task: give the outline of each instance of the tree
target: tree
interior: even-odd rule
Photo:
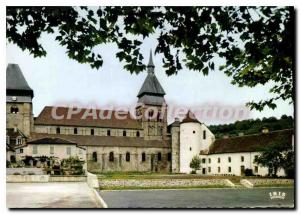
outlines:
[[[279,99],[288,100],[291,104],[294,100],[293,72],[294,66],[293,58],[294,50],[294,7],[288,7],[100,7],[96,8],[80,7],[7,7],[6,23],[7,27],[7,40],[17,45],[23,50],[27,50],[35,57],[45,56],[46,52],[39,40],[42,33],[55,34],[55,40],[67,49],[68,56],[80,63],[88,63],[93,68],[97,69],[102,66],[103,62],[102,58],[95,48],[102,44],[111,43],[116,44],[120,51],[115,55],[121,62],[125,63],[124,67],[127,71],[138,73],[145,69],[145,65],[142,63],[143,57],[140,51],[142,40],[147,37],[154,36],[158,39],[155,54],[162,54],[164,66],[168,75],[176,74],[181,69],[183,64],[189,69],[201,72],[205,75],[216,68],[215,61],[216,57],[224,59],[224,63],[219,68],[232,78],[232,84],[251,87],[271,82],[275,85],[269,90],[273,97],[269,99],[248,103],[251,109],[262,110],[266,105],[274,110],[276,106],[275,101]]]
[[[192,159],[190,163],[190,168],[193,169],[192,172],[192,174],[195,174],[197,170],[199,170],[201,167],[201,160],[199,156],[195,155]]]
[[[281,139],[277,139],[272,145],[260,150],[261,154],[255,158],[254,162],[264,167],[268,167],[270,174],[270,176],[275,177],[277,177],[277,173],[279,169],[284,167],[286,163],[285,163],[287,156],[288,152],[292,149],[289,145],[285,143],[285,139],[282,139],[283,137]]]
[[[295,174],[295,153],[294,151],[290,151],[286,153],[285,159],[283,165],[283,169],[284,169],[286,174],[288,178],[294,178]]]

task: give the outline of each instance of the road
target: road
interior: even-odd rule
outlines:
[[[182,190],[132,190],[110,191],[99,191],[101,196],[107,204],[109,208],[261,208],[270,207],[277,208],[281,207],[290,208],[294,208],[294,188],[289,188],[285,187],[283,188],[265,188],[243,189],[204,189]],[[269,192],[285,192],[285,199],[270,199]]]
[[[51,183],[6,183],[6,202],[8,208],[97,208],[97,205],[95,199],[91,190],[86,183],[82,182],[55,182]]]

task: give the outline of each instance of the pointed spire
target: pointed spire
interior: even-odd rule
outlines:
[[[152,49],[150,49],[150,53],[149,60],[147,67],[148,70],[148,74],[154,74],[154,67],[155,67],[153,62],[152,55]]]

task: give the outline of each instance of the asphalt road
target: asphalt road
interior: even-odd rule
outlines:
[[[132,190],[110,191],[99,191],[101,196],[107,204],[109,208],[264,208],[268,207],[277,208],[283,207],[288,208],[294,208],[294,188],[255,188],[253,189],[204,189],[182,190]],[[269,192],[284,192],[286,196],[284,199],[270,199]]]
[[[7,208],[98,208],[93,194],[91,190],[86,183],[82,182],[56,182],[51,183],[6,183],[6,204]]]

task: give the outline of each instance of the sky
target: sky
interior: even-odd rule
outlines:
[[[35,58],[27,51],[23,51],[14,44],[8,43],[6,47],[7,63],[15,63],[19,65],[30,87],[34,90],[33,107],[33,111],[35,118],[40,113],[45,106],[79,103],[83,106],[88,106],[95,103],[103,108],[113,106],[127,106],[134,105],[137,101],[137,95],[147,74],[146,70],[138,75],[132,74],[124,69],[122,64],[115,56],[118,49],[114,44],[101,45],[97,49],[102,56],[104,61],[103,65],[99,70],[93,69],[87,64],[82,64],[68,58],[65,48],[60,46],[54,39],[54,35],[43,34],[40,41],[47,52],[47,57]],[[210,72],[208,76],[204,76],[198,72],[189,70],[185,67],[175,75],[168,77],[165,73],[162,62],[162,55],[158,54],[153,56],[153,60],[155,65],[155,73],[166,93],[165,99],[169,107],[179,107],[184,106],[190,109],[197,107],[218,109],[224,113],[230,107],[232,115],[240,109],[245,109],[245,104],[250,101],[258,101],[272,96],[268,91],[272,84],[262,85],[252,88],[245,87],[241,88],[230,83],[231,79],[222,72],[218,70],[217,65],[215,70]],[[276,103],[278,107],[274,110],[266,108],[261,112],[255,111],[251,111],[239,117],[226,117],[226,112],[224,117],[212,116],[200,116],[198,119],[207,124],[224,124],[244,119],[253,118],[253,119],[274,116],[277,118],[284,114],[289,115],[293,115],[293,106],[286,101],[281,100]],[[141,50],[144,57],[144,63],[148,62],[150,49],[154,49],[157,45],[155,38],[146,38],[141,46]],[[220,64],[221,60],[217,60],[215,64]],[[174,119],[169,116],[169,122]]]

